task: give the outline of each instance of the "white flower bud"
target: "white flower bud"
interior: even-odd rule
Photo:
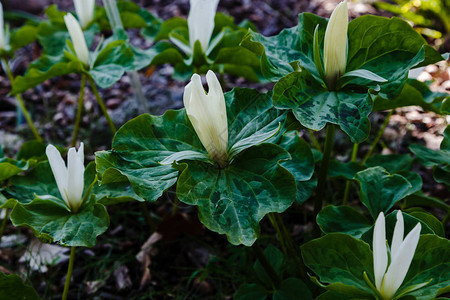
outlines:
[[[83,32],[78,22],[73,15],[69,13],[64,16],[64,20],[72,41],[76,54],[79,60],[83,62],[85,66],[89,66],[89,52]]]
[[[228,138],[228,126],[225,100],[221,85],[214,72],[208,71],[206,77],[209,88],[208,94],[205,93],[200,76],[196,74],[192,76],[191,81],[185,88],[183,99],[187,114],[200,140],[212,159],[218,163],[221,167],[225,167],[228,162],[227,154]]]
[[[347,45],[348,17],[348,13],[347,0],[345,0],[336,7],[331,16],[326,29],[324,40],[324,56],[325,74],[328,82],[332,87],[336,79],[337,78],[345,73],[347,57],[346,49]]]
[[[84,186],[84,146],[82,142],[77,152],[75,148],[70,148],[68,152],[67,167],[59,151],[53,145],[49,144],[46,149],[46,154],[61,196],[74,213],[78,210],[82,203],[82,197]]]
[[[214,20],[219,0],[190,0],[190,9],[188,17],[189,38],[190,42],[190,46],[193,51],[196,40],[199,40],[203,51],[206,52],[208,48],[209,44],[214,28]]]
[[[400,210],[397,214],[397,221],[394,229],[394,233],[391,245],[391,262],[387,269],[388,257],[386,245],[385,226],[385,221],[383,213],[380,213],[375,224],[373,239],[373,250],[374,268],[375,286],[385,300],[393,299],[397,291],[403,282],[410,266],[420,237],[421,225],[419,222],[410,233],[403,240],[404,229],[403,216]]]
[[[74,2],[75,10],[82,28],[86,29],[89,24],[91,23],[94,18],[95,2],[95,0],[74,0]]]

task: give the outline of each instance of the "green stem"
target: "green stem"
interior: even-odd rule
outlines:
[[[308,276],[306,271],[306,267],[303,262],[299,247],[296,247],[293,241],[291,236],[288,231],[280,214],[276,213],[274,213],[278,224],[278,226],[281,230],[283,238],[287,246],[287,248],[289,252],[289,256],[293,258],[296,263],[297,266],[300,273],[300,277],[306,282],[310,281],[309,280],[309,276]]]
[[[80,124],[81,123],[82,111],[83,107],[85,90],[86,82],[86,76],[87,75],[83,74],[81,80],[80,92],[79,94],[77,112],[74,130],[71,145],[71,147],[75,147],[78,136]]]
[[[24,101],[21,95],[20,94],[16,94],[15,96],[18,104],[36,140],[40,142],[44,141],[43,140],[35,126],[29,113],[27,109],[26,108]],[[6,59],[3,59],[3,64],[8,77],[11,84],[12,85],[14,81],[14,77],[8,62]]]
[[[349,193],[350,192],[351,182],[350,180],[347,180],[345,188],[343,201],[343,205],[347,205]],[[352,154],[351,158],[351,162],[355,162],[356,161],[359,144],[355,143],[353,146]]]
[[[87,75],[88,80],[92,90],[101,109],[107,121],[112,133],[115,134],[117,130],[113,122],[108,113],[105,105],[99,93],[95,83],[91,76],[89,75]]]
[[[446,215],[442,221],[442,223],[444,227],[445,229],[447,225],[450,220],[450,211],[448,211]]]
[[[2,221],[0,229],[0,243],[1,241],[1,240],[3,236],[6,226],[7,222],[9,218],[10,210],[6,208],[4,219]]]
[[[281,230],[279,225],[278,224],[275,213],[269,213],[268,216],[269,220],[274,228],[277,234],[278,239],[281,245],[283,253],[287,256],[289,255],[287,248],[286,242],[284,238],[283,232]]]
[[[310,138],[313,145],[317,150],[321,150],[321,148],[320,144],[314,135],[313,131],[310,129],[307,130],[309,137]]]
[[[179,203],[179,200],[177,196],[175,194],[175,197],[172,208],[172,216],[175,216],[177,212],[177,208]]]
[[[314,204],[314,216],[316,217],[322,208],[325,196],[326,188],[326,183],[331,154],[334,142],[335,129],[336,129],[335,125],[329,124],[327,128],[323,157],[318,177],[318,182]],[[320,229],[314,221],[314,228],[313,235],[318,237],[320,234]]]
[[[141,209],[144,216],[146,220],[148,226],[151,232],[154,232],[156,229],[156,225],[155,225],[148,209],[145,203],[146,202],[140,202]]]
[[[273,268],[270,264],[260,246],[255,242],[252,247],[254,253],[269,277],[271,279],[274,289],[277,289],[279,286],[281,281]]]
[[[370,158],[378,143],[383,135],[385,130],[389,123],[390,118],[392,115],[394,111],[394,109],[392,109],[388,114],[386,117],[382,126],[378,132],[376,137],[371,146],[371,147],[366,155],[363,160],[362,162],[363,166],[369,157]]]
[[[68,269],[65,282],[64,289],[63,293],[62,300],[66,300],[68,295],[70,283],[71,280],[74,263],[75,257],[75,247],[71,247],[69,263]]]

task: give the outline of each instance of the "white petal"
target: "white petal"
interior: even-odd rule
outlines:
[[[70,35],[77,57],[87,66],[89,65],[89,53],[83,32],[78,22],[73,15],[69,13],[64,16],[65,23]]]
[[[207,80],[209,87],[209,92],[206,96],[200,76],[196,74],[193,75],[190,83],[186,86],[183,98],[184,104],[186,108],[186,112],[200,140],[212,159],[216,161],[220,166],[225,166],[227,162],[227,156],[228,132],[225,100],[222,89],[218,80],[214,73],[210,71],[207,75]]]
[[[391,299],[395,294],[398,289],[401,285],[407,273],[412,260],[420,237],[421,225],[419,222],[410,233],[406,237],[403,242],[398,249],[396,255],[392,259],[392,261],[386,273],[383,287],[381,291],[382,295],[385,296],[385,299]]]
[[[404,224],[402,212],[399,210],[397,213],[397,218],[396,225],[395,225],[393,237],[391,245],[391,258],[395,256],[400,246],[403,241],[404,233]]]
[[[219,1],[220,0],[190,0],[190,10],[188,18],[188,22],[190,45],[193,50],[196,41],[199,40],[203,51],[206,52],[214,29],[214,19]]]
[[[68,201],[67,192],[68,174],[66,166],[64,161],[59,151],[53,145],[49,144],[46,149],[46,154],[56,182],[59,191],[63,200],[70,206]]]
[[[324,40],[324,57],[325,73],[328,78],[334,78],[337,76],[341,75],[345,72],[347,56],[346,52],[347,42],[348,20],[348,13],[347,0],[346,0],[337,5],[329,20],[326,30]]]
[[[378,290],[380,290],[382,285],[384,275],[387,267],[388,261],[387,250],[386,245],[385,224],[385,220],[384,215],[381,211],[376,221],[374,229],[373,242],[373,251],[374,269],[375,285]]]
[[[93,19],[94,18],[95,0],[74,0],[75,11],[76,11],[79,20],[82,27],[82,28],[86,28]]]
[[[4,24],[3,11],[3,7],[0,1],[0,49],[4,49],[6,45],[5,44]]]
[[[74,148],[70,148],[68,154],[68,187],[67,192],[68,194],[68,198],[71,208],[76,211],[81,204],[84,185],[84,162],[82,161],[80,156]],[[81,146],[79,150],[83,150]]]

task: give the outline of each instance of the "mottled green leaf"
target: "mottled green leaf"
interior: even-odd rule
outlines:
[[[406,288],[413,285],[423,283],[432,280],[431,283],[420,289],[408,294],[415,297],[419,300],[431,299],[445,292],[449,293],[450,279],[450,240],[430,234],[421,235],[421,236],[408,272],[402,286],[399,290],[400,294],[402,288]]]
[[[36,197],[30,204],[22,204],[18,203],[13,209],[10,216],[12,224],[17,227],[21,226],[30,228],[38,238],[43,237],[47,238],[50,237],[52,241],[57,242],[61,245],[79,247],[94,247],[97,237],[106,231],[109,225],[109,216],[104,206],[100,204],[96,204],[95,197],[93,197],[82,205],[77,213],[72,213],[68,206],[63,200],[53,197],[48,197],[42,198]]]
[[[0,299],[9,299],[14,300],[12,299],[23,300],[41,300],[37,293],[35,289],[31,286],[25,285],[21,278],[17,275],[13,274],[7,275],[1,272],[0,273]]]
[[[273,296],[273,300],[286,300],[297,299],[301,298],[302,300],[306,300],[313,299],[312,295],[308,288],[302,280],[295,278],[288,278],[281,282],[280,287],[274,292]]]
[[[290,131],[283,135],[282,138],[278,144],[290,153],[292,159],[281,163],[282,166],[292,173],[297,183],[297,193],[296,202],[300,204],[306,201],[310,195],[308,187],[309,187],[308,183],[312,178],[314,171],[315,164],[313,155],[309,146],[304,140],[299,137],[299,133],[295,131]]]
[[[409,181],[404,177],[398,174],[391,174],[381,167],[374,167],[358,172],[355,178],[359,183],[361,188],[360,191],[360,197],[361,201],[368,209],[373,218],[376,219],[379,213],[382,212],[386,213],[395,203],[410,194],[413,189],[413,187]]]
[[[342,292],[351,296],[370,296],[373,292],[366,283],[363,278],[363,273],[366,271],[370,279],[373,273],[373,263],[372,252],[368,244],[349,235],[338,233],[332,233],[306,243],[301,247],[303,259],[306,266],[313,270],[316,275],[319,276],[321,282],[329,284],[325,288],[337,292]]]
[[[372,222],[370,221],[360,213],[354,209],[348,206],[327,206],[318,213],[317,218],[317,223],[321,229],[325,234],[330,233],[345,233],[350,235],[356,238],[360,238],[362,235],[364,233],[372,227]]]
[[[197,162],[188,163],[180,176],[177,186],[177,194],[180,200],[185,203],[198,206],[200,220],[208,229],[222,234],[226,234],[231,244],[237,244],[252,245],[259,235],[259,222],[268,212],[283,212],[295,201],[296,189],[295,181],[291,173],[279,165],[280,161],[289,159],[290,155],[280,147],[272,144],[263,144],[248,149],[240,154],[230,166],[223,170],[212,168],[210,164]]]
[[[241,285],[233,296],[233,300],[265,300],[267,296],[271,295],[270,294],[265,288],[258,284],[255,284],[252,283],[248,284],[243,284]]]

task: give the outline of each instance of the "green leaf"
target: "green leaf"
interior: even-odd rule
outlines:
[[[382,93],[381,95],[386,98],[390,98],[399,93],[407,78],[409,69],[413,67],[437,62],[443,59],[442,56],[429,46],[425,40],[406,22],[399,18],[387,18],[370,15],[366,15],[355,19],[349,23],[348,34],[348,48],[347,65],[346,72],[359,69],[366,69],[388,80],[388,83],[381,85]]]
[[[17,159],[20,160],[28,160],[33,159],[37,161],[46,160],[47,158],[45,152],[46,146],[47,145],[42,142],[35,140],[30,140],[32,141],[25,142],[21,147],[17,155]]]
[[[60,76],[68,74],[77,72],[81,70],[81,63],[78,61],[69,61],[60,56],[54,57],[43,55],[40,59],[30,64],[28,69],[24,76],[17,76],[13,83],[11,94],[16,94],[21,93],[40,84],[49,79]]]
[[[437,165],[450,164],[450,151],[446,150],[432,150],[425,147],[421,145],[415,144],[409,147],[410,151],[414,153],[417,157],[419,159],[420,163],[427,167],[431,167]]]
[[[10,41],[10,45],[13,51],[15,51],[34,42],[37,38],[37,27],[30,25],[24,25],[11,33]]]
[[[335,177],[347,179],[354,179],[357,173],[365,169],[364,168],[364,167],[359,164],[360,163],[352,162],[344,163],[336,160],[332,160],[329,167],[328,174],[329,177]]]
[[[302,255],[305,265],[311,269],[319,276],[321,281],[330,285],[326,286],[327,289],[355,296],[371,296],[372,292],[363,279],[363,273],[373,274],[373,263],[372,252],[368,244],[349,235],[338,233],[330,233],[321,238],[313,240],[301,246]]]
[[[102,88],[108,88],[120,79],[126,71],[134,70],[135,57],[130,45],[125,40],[116,40],[106,44],[96,56],[89,73],[93,78],[97,85]]]
[[[366,15],[355,19],[349,23],[348,34],[349,44],[347,62],[347,70],[355,70],[360,68],[366,64],[390,53],[397,52],[405,52],[412,56],[416,55],[424,45],[426,49],[426,60],[421,64],[426,65],[440,61],[443,58],[433,49],[429,50],[430,46],[428,46],[426,41],[405,21],[399,18],[388,18],[370,15]],[[393,65],[389,70],[395,70]]]
[[[355,178],[359,183],[361,188],[360,191],[360,198],[362,203],[368,208],[371,215],[375,220],[379,213],[384,211],[385,215],[389,209],[398,201],[409,195],[413,187],[409,181],[401,175],[395,174],[389,174],[386,170],[381,167],[373,167],[357,173]]]
[[[323,41],[327,23],[326,19],[310,13],[303,13],[299,15],[299,21],[298,26],[283,30],[276,36],[266,37],[250,30],[246,37],[242,40],[241,45],[253,52],[260,57],[262,72],[265,78],[273,82],[277,81],[292,72],[297,70],[298,63],[310,71],[315,78],[319,80],[320,76],[316,68],[314,60],[314,32],[318,24],[317,41]]]
[[[180,200],[185,203],[198,206],[200,220],[210,230],[227,235],[229,242],[236,245],[241,244],[249,246],[257,239],[259,231],[258,222],[269,212],[283,212],[295,201],[296,189],[295,181],[291,173],[279,165],[280,161],[289,159],[290,155],[281,148],[272,144],[263,144],[248,149],[240,154],[230,166],[224,170],[212,168],[210,164],[198,162],[194,162],[183,165],[184,169],[180,176],[177,186],[177,194]]]
[[[41,300],[37,293],[35,289],[31,286],[25,285],[21,278],[17,275],[13,274],[7,275],[1,272],[0,273],[0,299],[10,299],[33,300]]]
[[[411,167],[414,160],[410,155],[406,154],[397,154],[385,155],[377,154],[372,156],[365,162],[365,166],[369,168],[378,166],[382,167],[391,173],[402,171],[410,171]]]
[[[309,198],[307,186],[300,183],[305,183],[311,180],[314,172],[314,158],[310,147],[304,140],[300,138],[299,133],[295,131],[291,131],[284,134],[278,144],[290,153],[292,159],[281,163],[282,166],[292,173],[297,183],[297,193],[296,202],[300,204],[304,202]]]
[[[408,272],[402,286],[404,288],[432,280],[431,283],[420,289],[408,294],[415,297],[419,300],[431,299],[445,292],[449,292],[448,288],[450,285],[450,241],[431,234],[421,235],[421,236]]]
[[[445,211],[446,212],[450,212],[450,206],[443,201],[443,200],[425,195],[423,192],[417,192],[405,198],[405,208],[417,206],[432,207],[439,208]]]
[[[33,164],[33,162],[26,161],[20,160],[22,161],[17,161],[13,159],[7,158],[0,158],[0,182],[1,182],[8,179],[29,169]]]
[[[93,188],[91,193],[96,196],[97,202],[106,206],[112,205],[120,203],[133,201],[137,200],[138,201],[145,201],[135,193],[131,187],[130,183],[127,181],[122,181],[120,182],[115,182],[108,184],[98,185],[100,184],[94,184]],[[85,185],[90,186],[88,185],[94,181],[96,174],[96,167],[94,162],[90,162],[86,168],[84,177],[85,179]]]
[[[56,197],[61,197],[54,178],[52,171],[48,162],[44,161],[37,164],[36,167],[24,176],[16,176],[11,179],[11,185],[7,190],[9,194],[23,204],[27,204],[31,202],[35,199],[35,195],[42,196],[50,195]]]
[[[273,295],[273,300],[288,300],[301,298],[302,300],[306,300],[313,299],[312,295],[308,288],[302,280],[295,278],[288,278],[281,282],[280,286]]]
[[[356,238],[361,238],[362,234],[369,230],[373,225],[371,221],[370,221],[360,213],[354,209],[348,206],[327,206],[318,213],[317,218],[317,223],[321,229],[325,234],[332,233],[344,233],[352,236]]]
[[[388,81],[384,78],[368,70],[363,69],[359,69],[357,70],[349,71],[344,74],[339,78],[337,84],[339,90],[348,84],[352,83],[356,79],[365,79],[369,81],[376,82],[386,82]]]
[[[38,238],[44,237],[46,238],[50,237],[52,241],[57,242],[62,245],[74,247],[93,247],[96,242],[96,237],[100,235],[106,231],[109,225],[109,216],[104,206],[100,204],[96,204],[95,197],[93,197],[82,205],[77,213],[72,213],[64,201],[53,197],[48,197],[42,198],[36,197],[30,204],[22,204],[18,203],[13,209],[10,217],[13,225],[18,227],[23,226],[31,229]]]
[[[441,222],[435,217],[431,214],[430,213],[415,211],[417,212],[412,212],[408,214],[420,220],[424,223],[426,223],[435,234],[441,237],[445,238],[445,231],[443,226]]]
[[[265,288],[258,284],[254,284],[250,283],[251,284],[242,284],[238,289],[234,295],[233,298],[235,300],[265,300],[267,296],[271,295],[270,294]]]
[[[317,300],[354,300],[358,298],[352,298],[354,297],[349,298],[349,296],[344,294],[337,293],[332,291],[328,291],[324,293],[319,295],[316,299]]]
[[[440,114],[441,112],[440,106],[444,106],[441,104],[447,97],[448,99],[448,94],[439,92],[435,92],[431,91],[428,85],[415,79],[408,79],[401,92],[399,95],[392,99],[386,99],[379,97],[375,98],[374,110],[377,111],[393,109],[406,106],[411,106],[415,105],[420,106],[425,110],[434,112]]]
[[[304,70],[301,72],[294,72],[284,77],[275,85],[273,99],[275,107],[279,109],[291,109],[299,122],[304,126],[310,129],[317,130],[323,129],[327,123],[337,124],[350,138],[352,142],[359,143],[366,139],[370,130],[370,125],[368,120],[368,116],[372,109],[372,103],[371,96],[367,93],[343,92],[337,92],[324,90],[317,81],[314,80],[308,71]]]
[[[271,266],[279,278],[282,274],[282,269],[284,260],[284,256],[282,252],[273,245],[269,245],[264,251],[264,254],[268,261]],[[272,281],[270,277],[266,272],[259,260],[256,260],[253,266],[255,272],[258,278],[264,285],[269,287],[272,286]]]

